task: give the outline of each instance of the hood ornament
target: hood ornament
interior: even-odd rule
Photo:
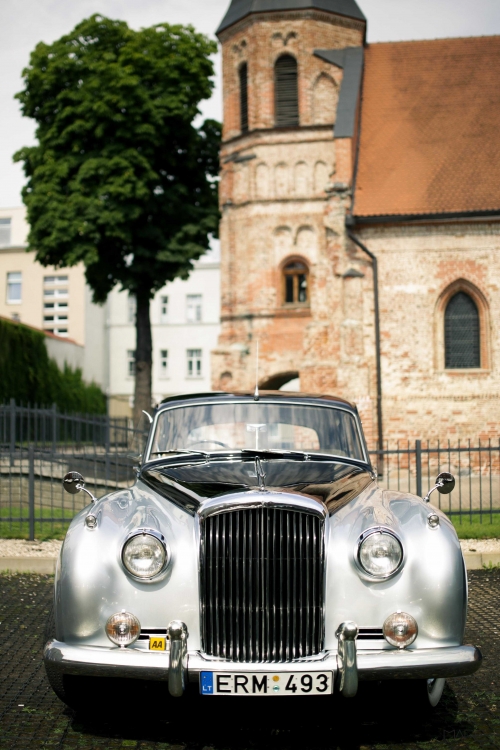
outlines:
[[[265,482],[266,474],[264,471],[260,457],[256,456],[255,459],[255,472],[258,479],[259,487],[259,491],[265,492],[267,488]]]

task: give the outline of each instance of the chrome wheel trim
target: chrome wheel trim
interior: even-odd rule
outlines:
[[[437,706],[442,696],[443,691],[445,686],[446,678],[432,678],[427,680],[427,693],[430,706],[433,707]]]

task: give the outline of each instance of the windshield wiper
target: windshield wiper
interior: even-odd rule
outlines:
[[[193,454],[202,456],[207,459],[211,456],[208,453],[195,450],[181,449],[172,449],[168,450],[151,452],[150,455],[154,456],[158,455],[160,456],[164,455],[183,454],[193,455]]]
[[[291,450],[271,449],[242,449],[240,453],[252,456],[264,456],[269,454],[275,458],[281,458],[295,457],[304,460],[309,460],[311,453]]]

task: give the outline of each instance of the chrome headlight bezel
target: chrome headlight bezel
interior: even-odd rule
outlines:
[[[405,552],[403,544],[400,538],[391,528],[383,526],[372,527],[363,532],[358,539],[355,549],[354,556],[355,562],[358,569],[366,578],[374,582],[379,581],[386,581],[398,574],[404,566],[405,560]],[[386,575],[372,573],[364,567],[361,561],[361,549],[364,542],[371,536],[377,534],[384,534],[392,537],[399,545],[401,552],[400,560],[398,566],[392,571]]]
[[[121,564],[127,575],[134,579],[135,581],[145,583],[156,582],[162,579],[167,572],[170,565],[171,559],[170,550],[162,533],[156,529],[146,528],[138,528],[128,534],[121,546],[120,557]],[[153,537],[162,547],[164,555],[164,560],[161,569],[152,575],[148,576],[142,576],[138,575],[129,569],[125,561],[125,550],[130,541],[135,537],[146,535]]]

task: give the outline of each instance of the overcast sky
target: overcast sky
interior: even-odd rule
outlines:
[[[213,35],[230,1],[228,0],[0,0],[0,208],[21,205],[20,193],[24,178],[20,165],[12,164],[12,154],[22,146],[34,143],[34,127],[31,120],[21,117],[18,104],[12,97],[22,88],[21,71],[28,62],[31,51],[39,40],[50,43],[69,31],[82,19],[94,13],[100,13],[111,18],[126,20],[134,29],[162,22],[193,24],[199,31]],[[368,20],[368,42],[461,36],[500,34],[500,0],[357,0]],[[220,66],[217,59],[218,84],[211,100],[202,104],[203,115],[221,119]]]

